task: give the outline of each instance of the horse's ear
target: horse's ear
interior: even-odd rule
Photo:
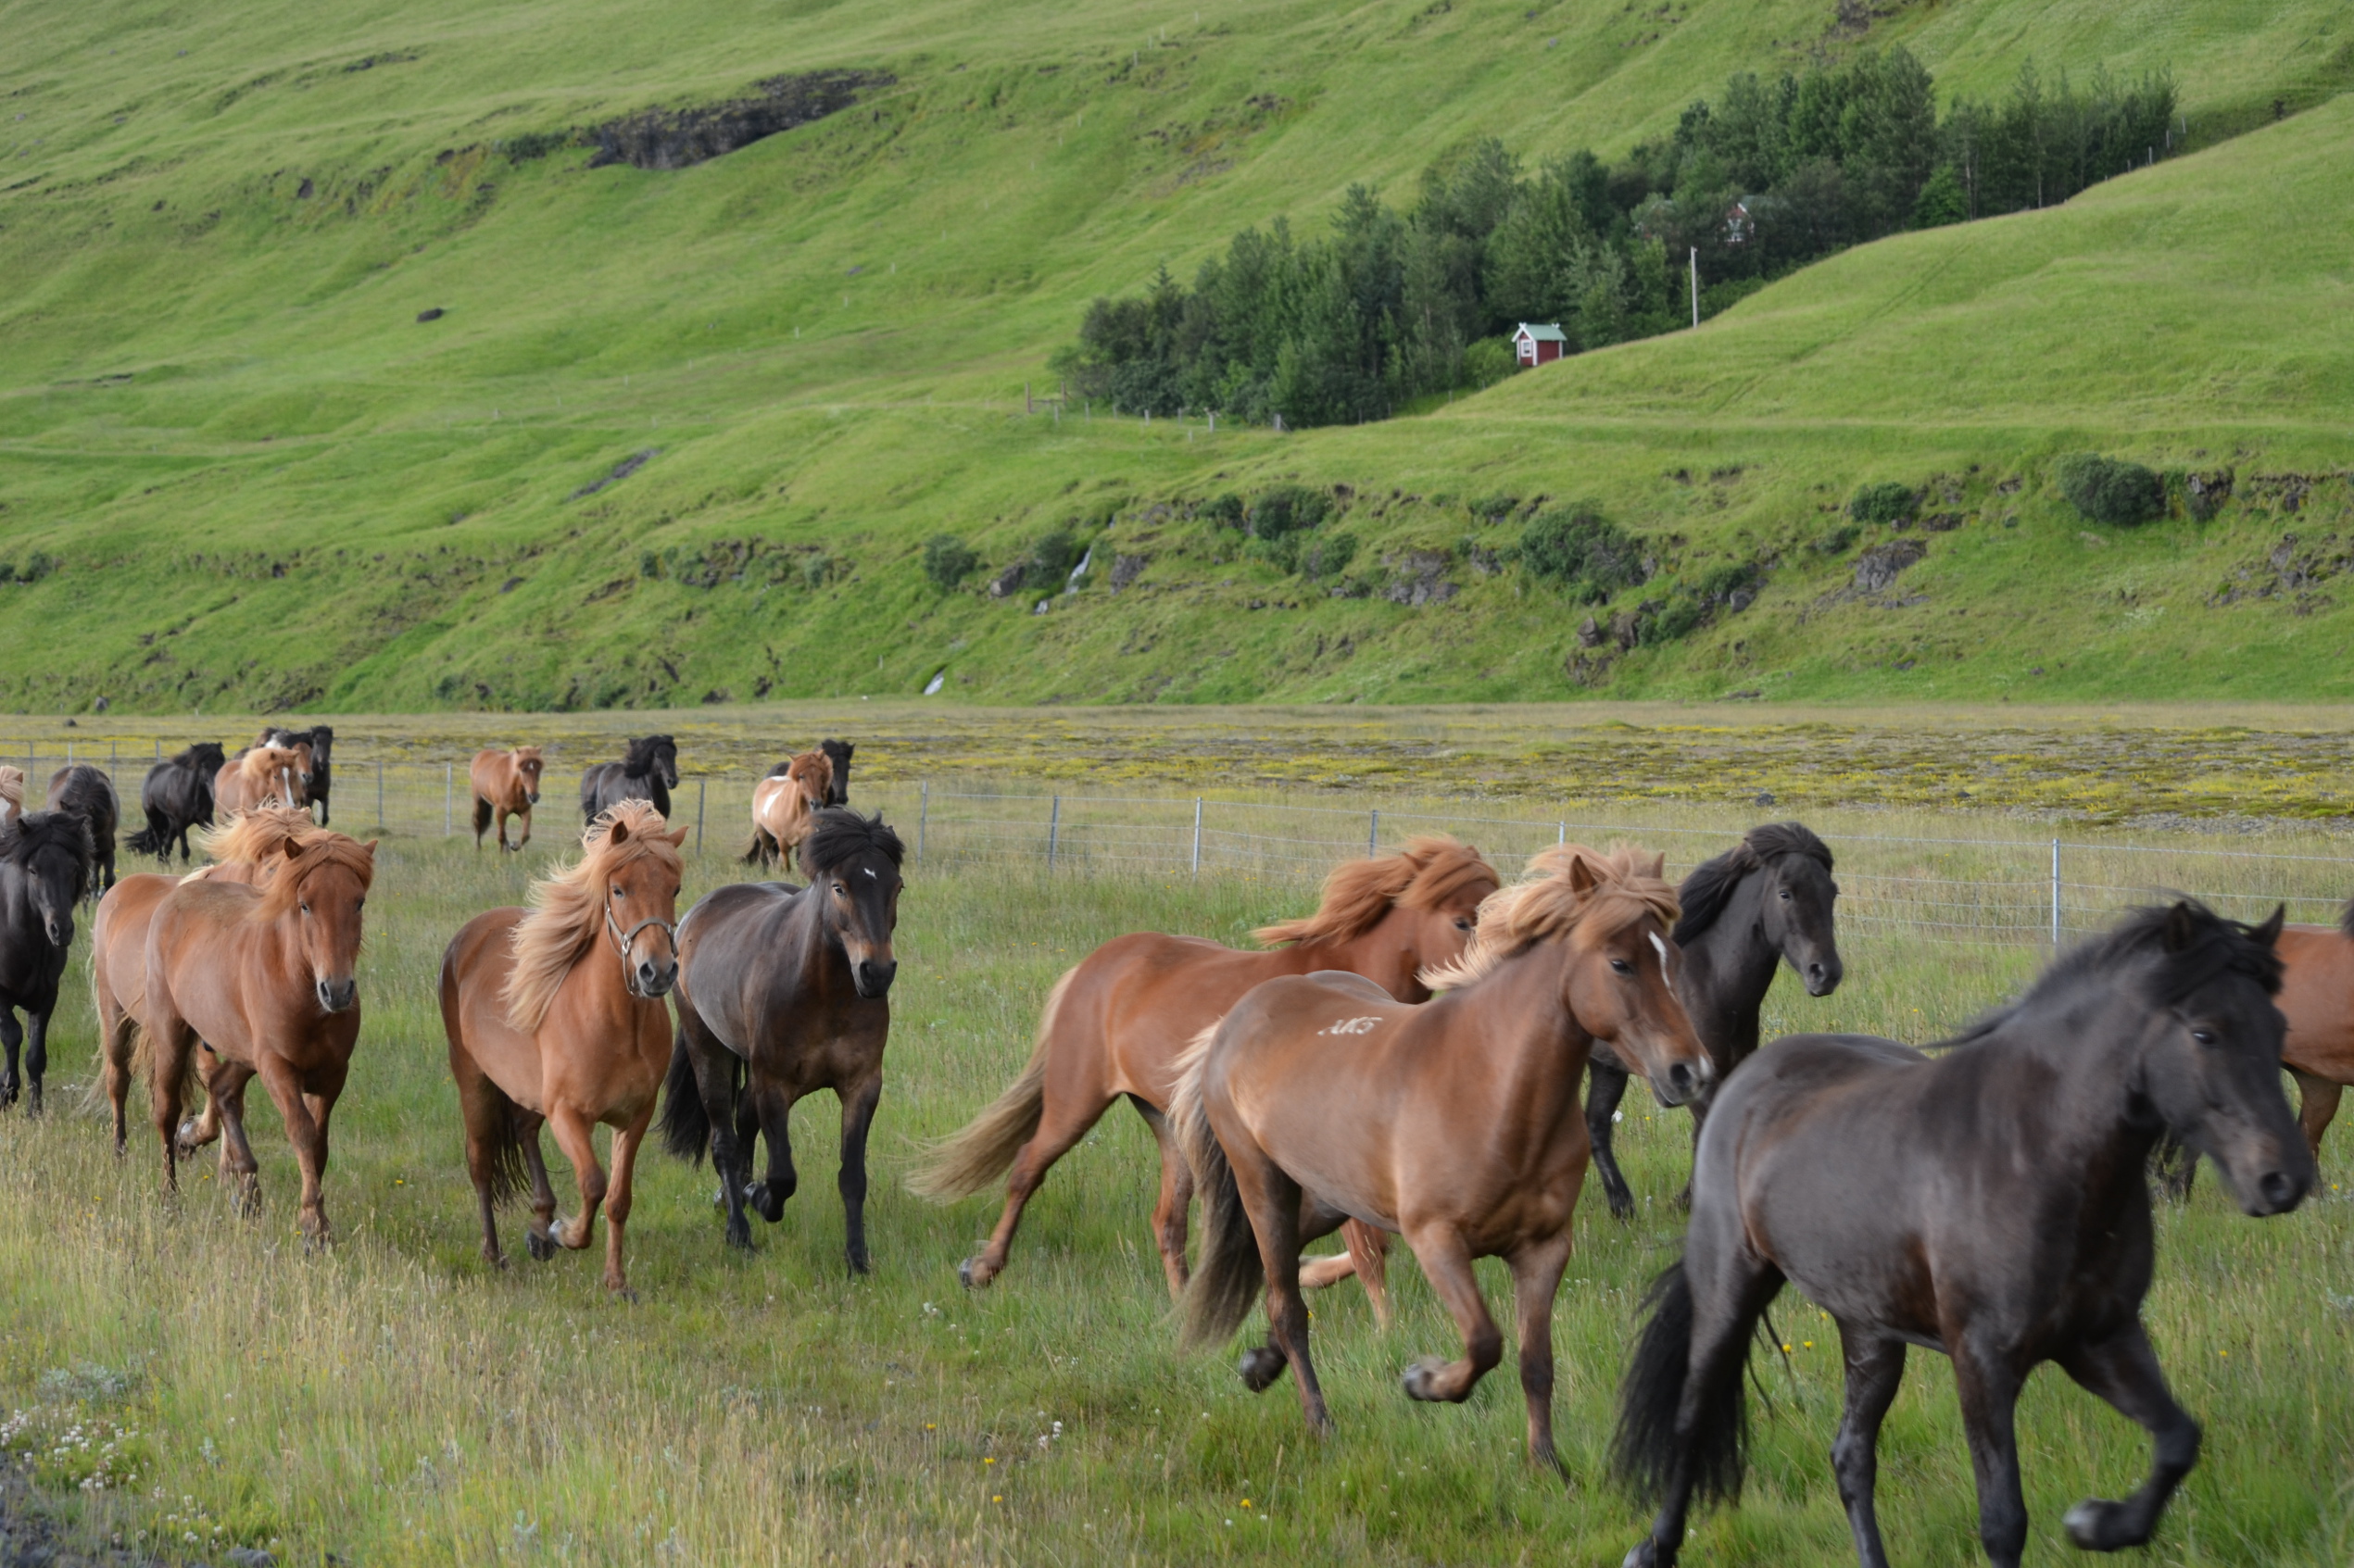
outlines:
[[[2196,918],[2187,902],[2177,902],[2169,909],[2163,935],[2164,948],[2171,954],[2186,950],[2197,939]]]
[[[283,851],[285,856],[289,860],[298,859],[302,851],[302,847],[296,839],[290,836],[283,841]]]
[[[371,858],[380,841],[379,839],[370,839],[361,847]]]
[[[688,830],[682,827],[666,835],[674,847],[682,847],[688,834]]]
[[[626,819],[617,816],[612,822],[609,830],[608,843],[617,845],[627,841],[629,834]]]
[[[1655,880],[1664,880],[1665,861],[1665,852],[1655,852],[1652,856],[1647,869],[1644,874]]]
[[[1586,856],[1580,854],[1572,857],[1568,870],[1568,884],[1573,892],[1584,894],[1598,886],[1601,879]]]
[[[2252,929],[2249,935],[2269,948],[2274,947],[2285,924],[2285,904],[2277,905],[2272,916],[2262,924]]]

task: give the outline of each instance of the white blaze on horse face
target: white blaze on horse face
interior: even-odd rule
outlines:
[[[1667,947],[1661,935],[1655,931],[1649,934],[1649,938],[1658,956],[1662,970],[1663,977],[1672,992],[1673,981],[1668,970],[1668,960]]]

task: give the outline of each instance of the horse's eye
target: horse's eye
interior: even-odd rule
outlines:
[[[1454,922],[1455,929],[1467,933],[1475,929],[1475,921],[1468,917],[1458,917]]]
[[[1791,901],[1794,896],[1792,891],[1785,888],[1781,891],[1780,896],[1781,899],[1784,901]]]
[[[2217,1043],[2217,1036],[2213,1031],[2203,1028],[2194,1028],[2191,1033],[2194,1040],[2203,1046],[2211,1046]]]
[[[300,904],[299,908],[301,913],[307,916],[311,913],[310,906],[306,902]]]
[[[1623,975],[1631,975],[1634,972],[1633,966],[1625,960],[1614,958],[1611,961],[1611,966],[1615,972]]]
[[[611,896],[617,900],[623,897],[623,891],[617,884],[611,889]]]

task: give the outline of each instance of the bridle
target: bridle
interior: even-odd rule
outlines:
[[[617,949],[626,970],[632,960],[632,951],[636,936],[648,927],[660,927],[670,939],[675,954],[677,944],[676,923],[653,916],[640,922],[624,934],[613,916],[611,901],[599,900],[603,905],[605,923],[617,944]]]

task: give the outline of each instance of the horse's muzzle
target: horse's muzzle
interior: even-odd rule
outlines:
[[[70,916],[57,915],[44,918],[44,929],[48,940],[53,947],[63,948],[69,947],[74,935],[73,924]]]
[[[356,1004],[358,994],[356,978],[346,977],[338,979],[322,979],[316,982],[316,994],[322,1009],[329,1013],[338,1013],[348,1010]]]
[[[1844,977],[1844,963],[1835,955],[1827,960],[1810,960],[1801,971],[1807,994],[1815,998],[1828,996],[1835,991]]]
[[[879,998],[887,995],[895,977],[897,966],[895,960],[858,960],[851,966],[855,988],[861,997],[871,999]]]
[[[638,960],[633,975],[633,989],[643,999],[656,999],[665,996],[673,988],[677,978],[678,967],[674,958],[658,962],[650,958]]]
[[[528,804],[536,805],[541,797],[537,791],[527,792],[526,798]]]

